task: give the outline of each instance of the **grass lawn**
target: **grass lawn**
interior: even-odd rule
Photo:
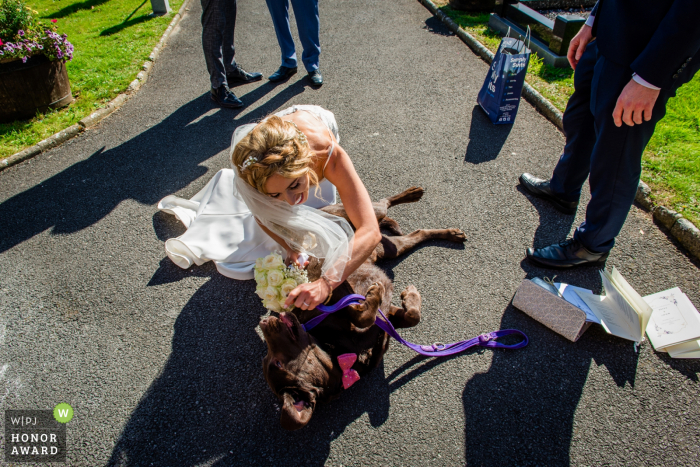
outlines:
[[[58,20],[59,33],[65,33],[75,48],[73,61],[67,63],[67,69],[75,102],[66,108],[40,115],[28,121],[19,121],[0,125],[0,159],[7,157],[50,136],[55,133],[74,124],[124,91],[139,71],[184,0],[169,0],[173,13],[162,17],[151,17],[151,3],[147,0],[29,0],[28,5],[39,12],[39,17]]]
[[[652,197],[656,203],[677,211],[696,225],[700,227],[700,73],[692,81],[681,88],[676,97],[668,101],[666,117],[656,126],[655,133],[644,154],[642,163],[643,169],[642,178],[652,189]],[[543,64],[542,59],[533,53],[528,69],[526,80],[560,110],[564,110],[569,97],[573,92],[573,71],[569,69],[558,69]],[[447,0],[432,0],[436,5],[459,25],[493,52],[497,50],[501,36],[487,27],[489,14],[470,14],[452,9],[447,5]]]

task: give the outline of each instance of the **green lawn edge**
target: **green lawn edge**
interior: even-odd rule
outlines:
[[[75,102],[67,107],[38,115],[30,120],[0,124],[0,161],[49,137],[54,134],[75,124],[125,91],[140,71],[175,15],[185,0],[170,0],[171,14],[160,16],[151,15],[151,3],[147,0],[87,0],[80,2],[69,0],[32,0],[27,5],[39,12],[38,17],[45,19],[55,19],[60,33],[65,33],[75,48],[74,57],[66,66]]]
[[[678,212],[697,226],[700,226],[700,75],[696,75],[691,81],[679,89],[676,97],[669,100],[665,117],[658,123],[655,132],[644,153],[642,163],[642,180],[649,185],[652,191],[651,197],[655,204],[662,205]],[[563,113],[569,97],[573,92],[573,71],[569,69],[557,69],[544,64],[541,58],[533,53],[528,69],[526,81]],[[496,53],[501,39],[500,34],[488,28],[489,13],[475,14],[455,10],[438,1],[436,4],[440,10],[492,52]]]

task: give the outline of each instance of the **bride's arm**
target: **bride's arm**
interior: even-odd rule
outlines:
[[[339,145],[335,145],[333,156],[325,170],[324,176],[336,186],[346,212],[352,224],[356,228],[351,259],[346,265],[341,280],[330,284],[322,278],[312,283],[300,285],[290,293],[285,303],[287,306],[292,303],[303,309],[311,309],[324,302],[335,287],[341,283],[361,265],[366,261],[382,238],[369,194],[356,172],[353,164],[346,152]]]
[[[300,267],[304,267],[306,264],[299,264],[298,259],[299,253],[291,249],[283,239],[276,234],[271,231],[265,226],[259,222],[257,218],[255,220],[262,229],[274,240],[286,251],[286,260],[287,264],[291,264],[292,262],[296,262]]]

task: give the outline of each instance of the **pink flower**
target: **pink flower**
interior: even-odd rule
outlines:
[[[56,23],[57,21],[57,19],[51,19],[52,24],[53,23]]]
[[[0,46],[2,46],[4,44],[2,40],[0,38]]]

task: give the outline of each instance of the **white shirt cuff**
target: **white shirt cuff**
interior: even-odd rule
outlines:
[[[585,22],[585,25],[590,27],[594,27],[593,26],[595,20],[595,16],[589,16]]]
[[[649,83],[638,75],[637,73],[634,73],[633,76],[634,81],[641,85],[654,90],[660,90],[660,88]]]

